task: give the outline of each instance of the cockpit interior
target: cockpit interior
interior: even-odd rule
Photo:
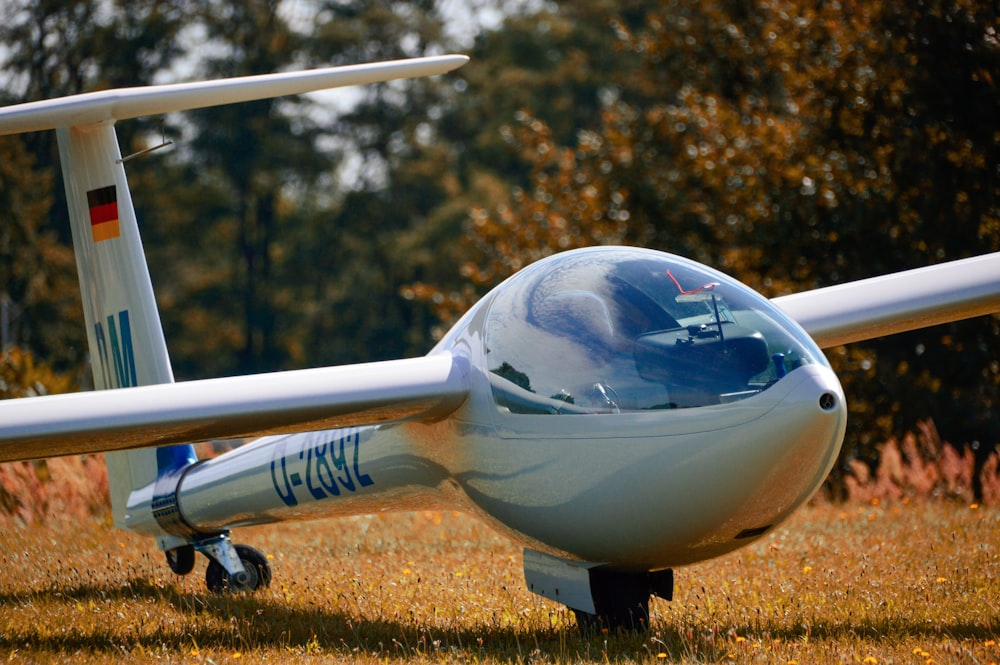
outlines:
[[[762,392],[801,365],[828,362],[809,337],[765,298],[735,280],[680,257],[623,247],[559,255],[533,265],[513,278],[489,306],[484,339],[494,399],[499,409],[514,414],[606,414],[700,407],[734,402]]]

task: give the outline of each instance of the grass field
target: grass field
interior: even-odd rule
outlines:
[[[580,636],[571,613],[524,590],[519,548],[470,518],[450,512],[386,515],[241,530],[235,538],[270,553],[275,579],[270,589],[248,596],[218,597],[203,589],[204,558],[190,577],[173,576],[151,543],[96,521],[51,522],[33,527],[4,526],[0,550],[0,658],[13,662],[297,663],[302,662],[487,662],[985,663],[1000,662],[1000,509],[944,502],[812,507],[803,510],[779,531],[733,555],[678,571],[674,602],[655,600],[648,634]]]

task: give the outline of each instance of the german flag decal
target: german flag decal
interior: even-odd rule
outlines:
[[[112,185],[98,189],[89,191],[87,195],[92,232],[94,242],[98,242],[119,237],[120,231],[116,186]]]

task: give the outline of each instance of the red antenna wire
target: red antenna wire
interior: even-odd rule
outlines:
[[[675,285],[681,295],[692,295],[704,291],[713,290],[720,284],[717,282],[710,282],[692,290],[684,290],[678,280],[674,277],[669,268],[665,271],[667,275]]]

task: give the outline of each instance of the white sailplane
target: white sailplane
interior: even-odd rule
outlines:
[[[719,271],[673,255],[632,247],[597,247],[558,254],[522,269],[481,299],[424,358],[174,383],[114,126],[123,119],[401,78],[445,74],[467,62],[465,56],[451,55],[318,70],[99,92],[0,108],[0,134],[52,130],[57,132],[97,392],[13,400],[0,404],[0,461],[105,451],[116,526],[153,537],[175,573],[191,573],[198,551],[207,556],[206,585],[216,591],[251,590],[268,584],[272,574],[266,557],[252,547],[232,544],[231,530],[245,525],[391,510],[454,509],[470,512],[524,546],[524,575],[530,590],[571,607],[584,625],[635,626],[644,622],[651,593],[671,598],[674,568],[740,549],[771,531],[818,490],[837,457],[845,433],[846,397],[821,348],[1000,310],[1000,254],[987,255],[769,300]],[[192,442],[234,437],[261,437],[216,458],[197,460]]]

